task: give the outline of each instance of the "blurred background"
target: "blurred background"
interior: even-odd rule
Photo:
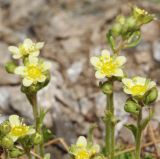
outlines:
[[[74,142],[79,135],[86,135],[89,129],[91,124],[96,122],[98,126],[94,132],[95,140],[101,144],[101,139],[104,135],[103,131],[104,127],[102,120],[105,108],[105,104],[106,98],[101,92],[98,87],[98,82],[94,76],[94,68],[90,65],[89,60],[91,56],[100,54],[101,49],[108,48],[105,36],[107,31],[113,22],[115,17],[120,14],[128,15],[130,11],[130,6],[137,5],[156,15],[158,19],[160,15],[160,0],[0,0],[0,114],[1,112],[0,123],[11,114],[15,113],[24,117],[29,122],[33,122],[32,109],[24,94],[20,93],[20,79],[15,75],[11,75],[5,72],[4,64],[11,59],[8,49],[8,45],[17,45],[27,37],[37,41],[45,41],[45,46],[40,55],[52,62],[52,67],[51,72],[52,76],[50,84],[39,93],[39,105],[49,109],[49,111],[45,119],[45,125],[52,130],[57,137],[63,137],[69,145]],[[141,42],[136,48],[125,50],[121,53],[129,58],[128,59],[125,69],[129,76],[139,75],[151,78],[157,82],[159,91],[160,89],[160,21],[158,20],[146,25],[142,29],[142,38]],[[116,91],[115,96],[116,114],[121,121],[117,124],[116,131],[116,136],[118,141],[129,145],[133,145],[133,138],[130,132],[121,125],[127,122],[132,122],[133,118],[123,111],[124,102],[127,96],[122,92],[122,88],[120,83],[115,83],[115,89]],[[160,96],[154,106],[155,110],[155,114],[151,123],[155,136],[160,133],[160,105]],[[52,158],[59,159],[68,159],[67,155],[61,145],[46,148],[53,154]],[[145,143],[149,138],[146,130],[146,136]]]

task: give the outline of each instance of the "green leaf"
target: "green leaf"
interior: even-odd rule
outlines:
[[[137,127],[135,125],[131,124],[127,125],[123,125],[130,130],[131,130],[131,131],[136,139],[137,129]]]
[[[107,34],[107,38],[110,46],[113,52],[116,50],[115,45],[115,41],[112,35],[112,31],[110,30]]]

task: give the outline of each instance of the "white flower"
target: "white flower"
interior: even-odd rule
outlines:
[[[46,71],[50,69],[51,65],[49,62],[47,62],[37,59],[39,58],[33,57],[29,57],[28,62],[24,65],[26,66],[18,66],[15,70],[15,74],[21,75],[23,79],[23,84],[25,87],[29,87],[30,85],[35,84],[38,82],[44,82],[46,79],[46,74],[45,76]]]
[[[35,43],[30,39],[25,39],[24,42],[17,47],[15,46],[10,46],[8,47],[9,51],[13,54],[13,58],[16,59],[17,59],[28,56],[32,56],[37,57],[39,55],[40,51],[40,49],[42,49],[44,45],[44,42],[41,42]]]
[[[126,58],[123,56],[111,56],[109,51],[107,50],[103,50],[101,56],[97,57],[91,57],[90,60],[91,64],[95,67],[96,71],[95,76],[97,77],[95,78],[101,79],[105,77],[110,77],[114,76],[119,77],[123,77],[124,75],[122,69],[122,65],[126,62]]]

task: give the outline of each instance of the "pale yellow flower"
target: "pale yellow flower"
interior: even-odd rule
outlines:
[[[13,54],[13,58],[16,59],[23,58],[21,57],[33,56],[35,57],[39,55],[40,51],[43,47],[44,46],[44,42],[41,42],[35,43],[30,39],[25,39],[24,42],[17,47],[15,46],[10,46],[8,47],[9,51]]]
[[[96,154],[100,151],[100,149],[99,145],[95,144],[96,145],[90,144],[90,146],[87,142],[86,138],[84,136],[80,136],[77,141],[75,145],[72,145],[71,150],[70,152],[74,155],[75,159],[91,159],[92,156]]]
[[[156,86],[156,83],[153,81],[151,81],[145,78],[141,77],[135,77],[131,79],[127,78],[123,78],[122,81],[124,85],[124,92],[128,94],[131,94],[133,96],[142,96],[148,91],[152,88]]]
[[[39,82],[44,82],[46,79],[46,71],[50,69],[51,65],[49,62],[46,62],[35,57],[29,57],[28,62],[26,62],[25,66],[18,66],[15,70],[15,74],[21,75],[23,79],[23,85],[26,87],[28,87]]]
[[[122,67],[125,62],[126,62],[126,58],[123,56],[111,56],[109,51],[107,50],[103,50],[101,56],[95,57],[91,57],[90,60],[91,64],[95,67],[96,71],[95,76],[97,77],[95,78],[101,79],[105,77],[110,77],[114,76],[119,77],[123,77],[124,75],[123,70],[122,72]]]
[[[26,125],[20,120],[19,116],[15,115],[11,115],[9,118],[10,126],[11,126],[11,130],[9,134],[10,138],[14,141],[16,141],[18,138],[23,137],[27,135],[30,135],[35,133],[35,130],[32,128]]]

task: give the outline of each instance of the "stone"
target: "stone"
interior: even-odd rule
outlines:
[[[71,82],[76,82],[80,74],[83,70],[84,62],[86,61],[82,60],[79,60],[81,61],[76,61],[72,64],[71,65],[67,70],[67,75]]]
[[[153,55],[154,59],[158,62],[160,62],[160,41],[155,41],[153,44]]]

